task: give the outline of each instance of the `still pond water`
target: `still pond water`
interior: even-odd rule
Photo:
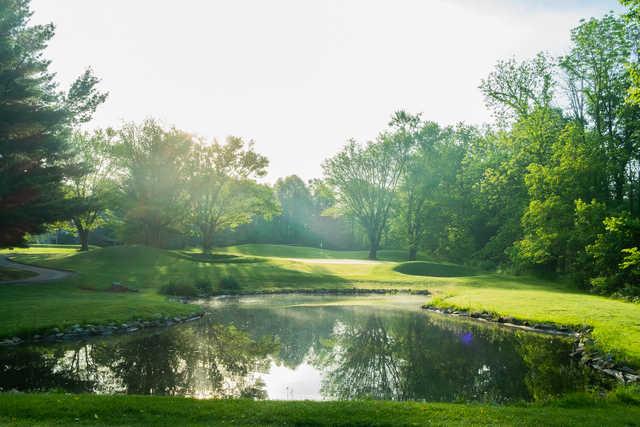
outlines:
[[[71,392],[183,395],[201,398],[228,397],[249,397],[261,399],[351,399],[366,398],[404,400],[504,402],[541,399],[585,388],[596,382],[591,371],[582,368],[570,358],[571,342],[567,339],[519,331],[431,314],[418,309],[425,301],[425,296],[359,296],[355,297],[279,295],[269,296],[216,299],[202,304],[211,312],[199,321],[164,329],[74,343],[25,346],[0,349],[0,390],[61,390]]]

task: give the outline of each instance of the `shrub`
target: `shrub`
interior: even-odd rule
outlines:
[[[171,282],[166,285],[162,286],[159,292],[166,295],[177,296],[190,297],[194,297],[198,295],[198,289],[194,285],[185,283],[179,283]]]
[[[213,292],[213,288],[211,282],[207,279],[198,279],[195,283],[195,287],[196,287],[200,294],[207,296],[211,295]]]
[[[231,276],[225,276],[220,279],[219,286],[220,290],[231,291],[237,291],[241,288],[239,284],[235,278]]]

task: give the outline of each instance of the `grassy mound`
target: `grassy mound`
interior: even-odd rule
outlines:
[[[407,275],[441,277],[461,277],[470,276],[474,274],[472,270],[464,266],[449,264],[444,264],[422,261],[413,261],[399,264],[394,268],[394,271]]]

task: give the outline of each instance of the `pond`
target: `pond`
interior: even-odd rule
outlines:
[[[0,349],[0,389],[26,391],[61,390],[71,392],[182,395],[201,398],[244,397],[262,399],[312,399],[316,400],[371,399],[504,402],[537,400],[590,387],[602,381],[569,357],[572,344],[569,339],[521,331],[428,313],[419,308],[425,301],[425,296],[329,296],[273,295],[257,297],[221,298],[202,303],[210,313],[199,321],[163,329],[81,342],[24,346]]]

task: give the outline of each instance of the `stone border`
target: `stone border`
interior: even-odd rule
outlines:
[[[44,334],[37,334],[27,339],[23,339],[17,336],[0,341],[0,346],[10,346],[29,343],[48,343],[78,341],[85,340],[92,337],[119,335],[133,333],[143,329],[147,329],[165,327],[169,327],[178,324],[197,320],[205,316],[205,311],[188,316],[162,317],[152,320],[135,320],[120,324],[114,322],[102,325],[97,325],[87,324],[82,326],[77,324],[62,330],[55,328]]]
[[[558,325],[550,323],[537,323],[525,321],[509,317],[504,317],[488,312],[472,312],[465,310],[450,308],[439,308],[433,305],[426,304],[421,307],[428,311],[444,315],[461,317],[490,323],[499,324],[507,327],[526,331],[574,338],[573,350],[570,354],[574,359],[578,359],[580,364],[587,366],[601,373],[614,378],[623,384],[640,383],[640,373],[628,366],[616,363],[611,355],[602,353],[595,348],[595,343],[590,336],[592,329],[588,327],[577,329],[564,325]]]

